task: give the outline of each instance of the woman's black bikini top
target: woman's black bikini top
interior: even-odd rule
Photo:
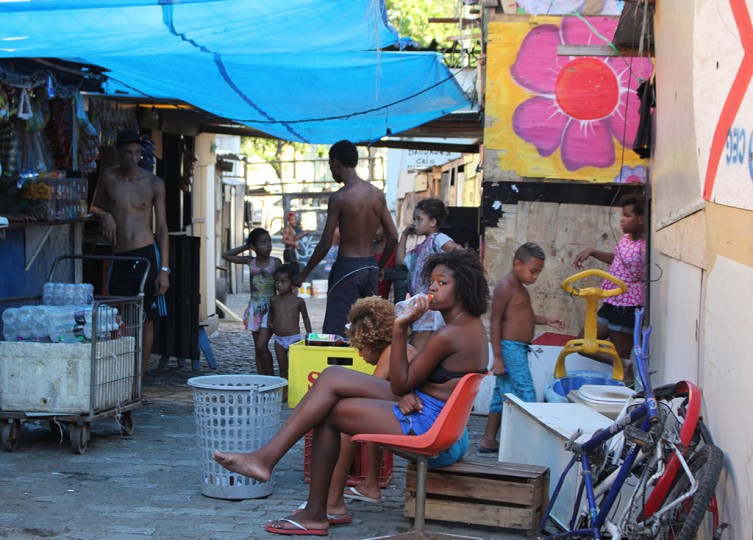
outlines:
[[[471,372],[459,372],[447,370],[442,363],[439,363],[427,378],[426,382],[440,384],[456,378],[460,378],[469,373],[474,373],[485,374],[489,371],[487,369]]]

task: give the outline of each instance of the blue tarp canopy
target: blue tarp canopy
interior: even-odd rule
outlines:
[[[109,93],[124,90],[140,97],[180,100],[235,123],[247,125],[276,137],[297,142],[331,143],[344,138],[363,143],[412,128],[469,105],[463,93],[439,55],[432,53],[380,50],[400,42],[397,34],[386,21],[383,0],[98,0],[34,0],[26,1],[0,1],[0,58],[56,58],[96,65],[107,70]]]

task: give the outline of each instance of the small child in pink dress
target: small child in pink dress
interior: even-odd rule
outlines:
[[[270,307],[270,299],[275,293],[274,272],[282,265],[282,261],[276,257],[271,257],[272,243],[271,237],[265,229],[255,228],[249,235],[246,245],[228,250],[223,254],[223,259],[235,263],[249,265],[250,275],[250,288],[251,292],[249,303],[243,315],[243,321],[244,327],[252,332],[254,343],[257,373],[261,375],[274,375],[273,360],[268,346],[272,334],[267,324],[267,319]],[[256,253],[255,257],[247,255],[241,256],[240,252],[250,250]]]

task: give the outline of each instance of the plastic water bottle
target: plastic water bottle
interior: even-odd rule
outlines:
[[[94,326],[96,327],[96,334],[99,339],[111,339],[112,335],[112,332],[118,329],[117,320],[117,309],[107,305],[100,305],[96,313],[96,321]]]
[[[119,312],[117,308],[111,306],[110,310],[109,327],[108,326],[109,331],[114,332],[119,329]]]
[[[89,305],[77,305],[72,310],[72,317],[74,325],[73,332],[79,342],[87,339],[91,339],[91,326],[93,318],[93,307]],[[89,327],[89,331],[87,331],[87,326]],[[87,333],[89,334],[89,337],[87,338]]]
[[[98,339],[107,339],[107,334],[109,311],[109,306],[105,305],[100,305],[95,315],[96,319],[95,323],[96,333]]]
[[[57,342],[61,341],[61,337],[69,331],[69,329],[66,324],[66,315],[65,308],[58,306],[48,306],[48,336],[52,342]]]
[[[43,285],[42,301],[44,305],[54,305],[54,296],[53,298],[54,290],[54,286],[55,284],[51,282],[48,282]]]
[[[81,285],[76,283],[73,288],[73,299],[71,304],[76,305],[82,305],[86,304],[86,294]]]
[[[31,307],[29,306],[24,306],[19,309],[16,317],[18,336],[24,340],[30,340],[33,336],[33,327]]]
[[[87,283],[81,284],[84,291],[85,300],[84,304],[92,304],[94,300],[94,285]]]
[[[76,284],[74,287],[74,294],[73,305],[85,305],[93,303],[93,285],[86,283],[81,284]]]
[[[31,313],[32,339],[37,340],[46,340],[48,336],[49,330],[48,314],[46,308],[48,306],[36,305],[30,307]]]
[[[433,300],[433,295],[424,293],[419,293],[404,300],[396,303],[394,307],[396,316],[399,318],[403,316],[405,312],[411,310],[417,303],[419,298],[426,298],[429,300]]]
[[[43,287],[42,301],[44,305],[56,306],[71,305],[83,305],[92,304],[94,300],[94,289],[93,285],[88,283],[76,284],[68,283],[48,282]]]
[[[49,330],[49,338],[54,342],[73,343],[80,342],[91,338],[92,306],[77,306],[69,305],[67,306],[58,306],[50,307],[49,317],[50,321]]]
[[[8,308],[4,310],[2,317],[3,323],[3,338],[7,341],[16,341],[18,338],[17,318],[18,308]]]
[[[63,283],[53,283],[52,305],[60,306],[64,304],[65,284]]]
[[[64,284],[64,290],[63,301],[61,305],[73,305],[76,292],[75,285],[70,283]]]

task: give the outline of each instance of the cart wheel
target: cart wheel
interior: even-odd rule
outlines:
[[[133,434],[134,430],[134,423],[131,411],[129,411],[122,414],[118,422],[119,423],[120,431],[121,435],[125,436],[129,436]]]
[[[87,424],[83,424],[79,426],[71,423],[71,429],[70,434],[71,438],[72,452],[79,454],[83,454],[86,452],[89,435],[90,426]]]
[[[2,440],[3,451],[11,452],[17,449],[20,430],[20,420],[12,420],[8,422],[3,421],[1,426],[0,437]]]

